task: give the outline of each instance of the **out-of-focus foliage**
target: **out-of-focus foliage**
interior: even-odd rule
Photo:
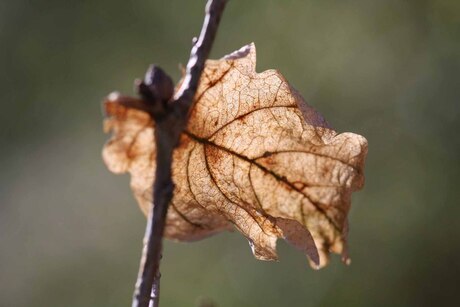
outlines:
[[[366,136],[369,142],[365,189],[354,196],[350,219],[351,267],[342,266],[337,256],[327,269],[317,272],[309,270],[302,255],[280,244],[280,263],[265,263],[254,260],[247,248],[247,241],[235,234],[223,234],[193,244],[167,243],[163,260],[162,301],[165,306],[189,306],[203,297],[211,298],[221,306],[329,306],[447,305],[455,303],[459,281],[460,227],[459,223],[460,139],[459,73],[460,69],[460,2],[452,0],[281,1],[277,0],[233,1],[228,4],[212,56],[217,57],[254,40],[259,50],[258,71],[275,67],[340,131],[352,131]],[[145,219],[132,198],[128,185],[128,177],[111,176],[101,161],[100,148],[105,139],[101,129],[100,100],[112,90],[119,89],[131,94],[132,79],[142,75],[148,64],[155,61],[178,80],[177,63],[187,61],[193,35],[197,35],[202,22],[204,1],[19,1],[0,2],[0,149],[0,306],[125,306],[129,304],[136,274]]]

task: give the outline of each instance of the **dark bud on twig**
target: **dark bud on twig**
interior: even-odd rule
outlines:
[[[148,69],[146,73],[143,81],[137,80],[134,82],[138,92],[149,106],[152,111],[152,115],[156,116],[160,115],[165,112],[165,108],[167,107],[167,103],[173,95],[174,91],[174,85],[172,80],[159,66],[151,65]]]
[[[151,65],[148,69],[146,73],[143,81],[137,79],[135,82],[138,92],[144,99],[151,102],[155,101],[159,101],[166,102],[170,100],[174,92],[174,85],[172,80],[159,66]]]

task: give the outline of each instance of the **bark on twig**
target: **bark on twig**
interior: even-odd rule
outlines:
[[[144,80],[137,83],[139,92],[143,99],[144,105],[138,108],[148,111],[155,122],[155,139],[157,155],[156,162],[155,180],[153,190],[153,206],[149,213],[144,239],[144,244],[138,278],[136,284],[132,306],[137,307],[159,306],[159,298],[160,280],[159,265],[161,257],[162,243],[168,207],[173,195],[174,185],[172,178],[172,155],[181,134],[187,123],[188,113],[194,98],[205,62],[210,53],[222,14],[227,0],[208,0],[206,7],[206,13],[200,36],[194,43],[187,66],[185,78],[180,88],[172,99],[173,87],[170,77],[159,68],[155,66],[150,67]]]

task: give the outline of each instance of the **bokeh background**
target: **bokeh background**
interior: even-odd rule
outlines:
[[[215,59],[254,40],[258,51],[258,71],[276,67],[339,131],[352,131],[366,136],[369,142],[365,188],[354,195],[350,221],[350,250],[353,262],[348,268],[336,256],[328,267],[320,271],[310,270],[304,256],[280,241],[280,262],[268,263],[255,260],[245,239],[237,233],[226,233],[192,244],[166,242],[162,270],[162,306],[197,306],[200,301],[212,300],[218,306],[452,306],[460,300],[460,104],[460,2],[456,0],[316,0],[300,1],[262,0],[252,1],[230,0],[212,54]],[[158,63],[177,80],[179,76],[178,63],[187,63],[192,37],[200,32],[205,1],[153,0],[112,1],[104,0],[0,1],[0,306],[129,306],[137,272],[145,220],[130,192],[129,177],[109,174],[101,159],[101,149],[108,136],[102,133],[101,99],[114,89],[131,95],[133,79],[142,76],[149,63]]]

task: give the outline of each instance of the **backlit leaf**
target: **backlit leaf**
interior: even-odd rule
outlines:
[[[221,231],[236,228],[248,239],[256,258],[264,260],[277,260],[276,240],[282,238],[308,255],[312,263],[320,267],[326,265],[330,252],[342,254],[342,259],[348,261],[346,242],[348,229],[347,215],[350,208],[352,192],[361,188],[364,182],[363,170],[367,147],[366,139],[354,133],[338,133],[332,129],[319,113],[307,104],[296,90],[291,87],[281,74],[274,70],[255,73],[256,58],[255,47],[251,44],[219,60],[208,60],[189,117],[188,124],[174,153],[173,166],[173,180],[176,186],[167,219],[165,234],[167,238],[185,241],[197,240]],[[115,93],[108,97],[104,106],[108,117],[105,121],[105,129],[112,132],[112,137],[104,147],[103,157],[110,170],[116,173],[131,172],[131,189],[145,214],[151,206],[155,164],[154,123],[147,113],[126,107],[122,100],[135,100]]]

